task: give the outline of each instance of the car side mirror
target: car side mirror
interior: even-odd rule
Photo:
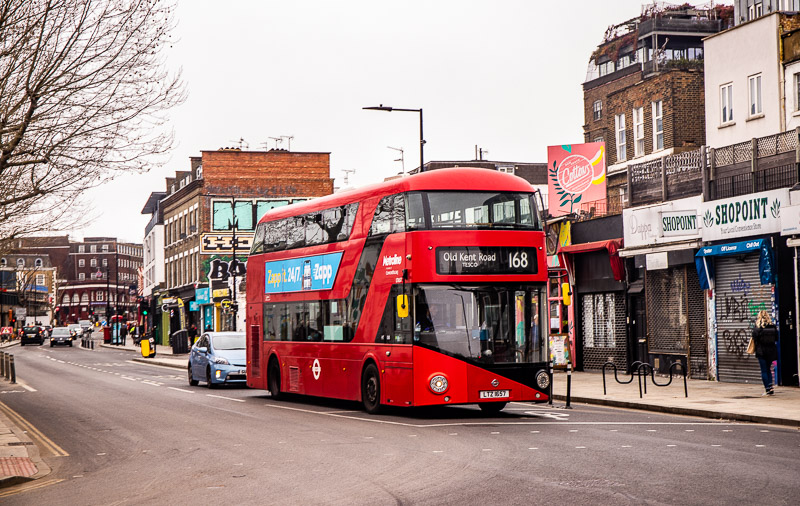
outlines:
[[[205,347],[198,347],[197,350],[198,352],[203,353],[207,353],[208,351],[209,350]]]

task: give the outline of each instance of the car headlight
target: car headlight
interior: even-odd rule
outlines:
[[[548,388],[550,384],[550,379],[549,375],[547,371],[541,370],[536,374],[536,382],[539,388],[544,390]]]
[[[445,392],[448,388],[448,382],[445,376],[440,374],[437,374],[430,378],[429,386],[432,391],[437,394],[441,394]]]
[[[229,361],[223,357],[215,357],[214,361],[216,364],[229,365]]]

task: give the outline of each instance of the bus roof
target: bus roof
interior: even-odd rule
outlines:
[[[273,209],[264,214],[259,223],[308,213],[364,200],[368,198],[412,191],[431,191],[440,190],[533,192],[532,186],[522,178],[509,174],[482,168],[455,167],[430,171],[344,191],[303,202]]]

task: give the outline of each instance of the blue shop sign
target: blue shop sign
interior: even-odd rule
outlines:
[[[714,278],[714,264],[707,261],[706,257],[740,255],[759,252],[759,272],[761,284],[775,284],[775,264],[774,253],[768,239],[754,239],[754,240],[703,247],[695,255],[695,262],[701,288],[710,289],[709,280]]]
[[[330,290],[333,286],[343,252],[326,254],[265,263],[265,293],[277,293],[294,292],[308,290]]]
[[[189,304],[189,311],[198,311],[199,309],[199,304],[195,301],[190,301]]]
[[[201,305],[210,303],[210,288],[206,287],[207,288],[203,288],[195,289],[195,300],[197,304]]]

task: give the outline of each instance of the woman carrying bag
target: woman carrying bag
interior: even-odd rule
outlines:
[[[752,334],[752,338],[755,345],[755,354],[759,362],[761,373],[763,383],[766,391],[764,395],[773,395],[774,391],[772,382],[771,363],[777,360],[777,340],[778,336],[776,327],[772,322],[770,315],[767,311],[763,310],[758,313]]]

